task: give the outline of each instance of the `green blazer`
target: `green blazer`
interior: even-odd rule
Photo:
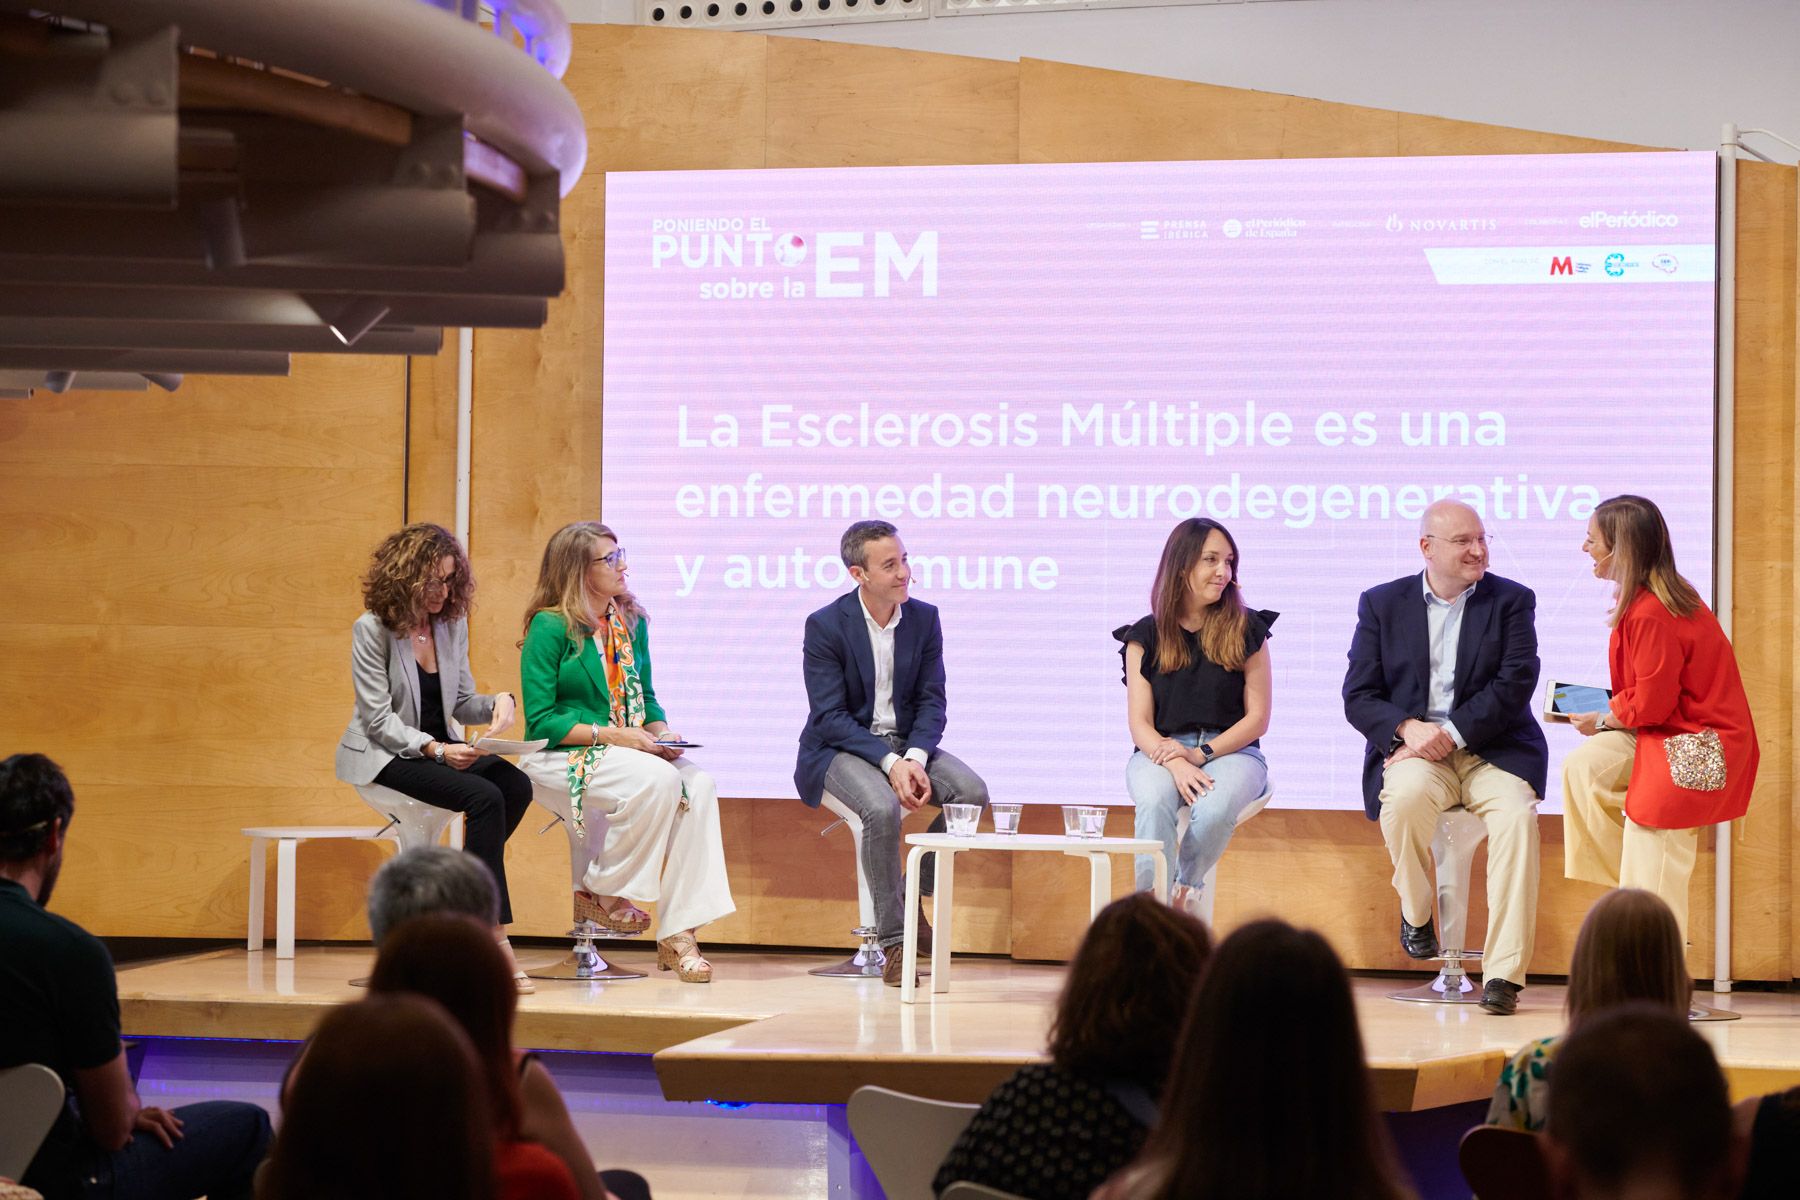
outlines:
[[[611,709],[603,661],[590,633],[574,643],[569,639],[566,622],[556,613],[545,611],[535,614],[528,627],[521,653],[521,679],[527,739],[546,738],[550,747],[558,747],[576,724],[611,725]],[[646,724],[667,719],[653,691],[646,620],[639,620],[632,638],[636,672],[644,694]]]

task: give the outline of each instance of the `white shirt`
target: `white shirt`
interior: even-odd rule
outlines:
[[[1421,574],[1428,626],[1429,665],[1427,721],[1441,726],[1459,749],[1467,744],[1449,718],[1454,699],[1454,683],[1461,627],[1468,599],[1477,585],[1473,584],[1449,601],[1438,597],[1430,586],[1428,573]]]
[[[903,614],[903,606],[897,605],[888,624],[883,626],[872,616],[859,592],[859,598],[870,639],[875,669],[873,711],[870,732],[884,737],[897,731],[897,717],[893,697],[895,670],[895,632]],[[923,765],[927,762],[927,754],[922,748],[912,747],[904,755]],[[881,768],[885,774],[901,756],[891,752],[882,759]]]

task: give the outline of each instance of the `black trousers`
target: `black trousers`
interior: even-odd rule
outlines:
[[[496,756],[486,756],[465,771],[427,759],[393,759],[375,776],[376,783],[438,808],[466,814],[465,848],[490,868],[498,886],[501,924],[513,921],[504,862],[504,844],[515,830],[532,800],[532,786],[528,777],[510,762]]]

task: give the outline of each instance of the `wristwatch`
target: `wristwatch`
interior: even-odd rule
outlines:
[[[433,756],[436,762],[440,765],[446,765],[446,747],[444,743],[439,742]]]
[[[1210,762],[1216,755],[1211,743],[1203,743],[1198,748],[1203,757],[1203,762]]]

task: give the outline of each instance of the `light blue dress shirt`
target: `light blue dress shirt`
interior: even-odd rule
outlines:
[[[1449,717],[1454,702],[1454,682],[1461,628],[1468,599],[1477,585],[1472,585],[1451,600],[1443,600],[1432,591],[1427,573],[1422,571],[1421,576],[1428,626],[1429,669],[1428,708],[1425,719],[1442,727],[1460,750],[1467,744]]]

